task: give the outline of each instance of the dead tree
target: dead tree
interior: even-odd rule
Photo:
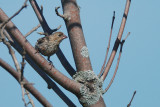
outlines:
[[[111,53],[110,56],[107,54],[110,48],[110,44],[112,33],[113,25],[115,17],[115,13],[114,11],[112,22],[110,34],[105,60],[100,72],[97,76],[93,71],[86,44],[83,32],[79,13],[80,10],[77,4],[76,0],[61,0],[63,12],[61,15],[58,11],[59,7],[55,7],[55,12],[58,16],[64,20],[67,29],[73,55],[76,67],[76,70],[72,67],[60,48],[56,53],[57,56],[65,69],[72,77],[72,80],[59,71],[52,65],[39,53],[35,49],[26,38],[29,35],[34,31],[41,26],[43,30],[45,36],[50,36],[54,32],[60,29],[60,25],[57,29],[51,29],[48,25],[43,14],[43,7],[40,8],[35,0],[28,0],[33,9],[38,19],[40,24],[25,35],[23,35],[11,20],[23,10],[27,5],[27,0],[25,0],[24,4],[13,16],[9,18],[1,8],[0,11],[0,33],[1,37],[0,39],[8,48],[16,67],[16,70],[14,69],[1,58],[0,59],[0,66],[10,73],[20,84],[22,89],[22,95],[25,106],[28,106],[24,98],[25,92],[28,96],[29,100],[33,107],[34,107],[33,101],[29,95],[29,91],[44,107],[51,107],[52,105],[32,86],[33,84],[28,82],[25,78],[23,74],[25,65],[25,61],[27,61],[41,77],[45,80],[48,85],[48,89],[53,89],[68,106],[74,107],[76,106],[59,88],[53,81],[53,80],[70,92],[76,95],[80,102],[82,106],[87,107],[105,107],[106,105],[102,97],[107,91],[111,85],[115,77],[119,64],[124,42],[130,33],[122,40],[122,35],[125,27],[128,14],[130,6],[131,0],[126,0],[126,4],[120,28]],[[119,55],[113,77],[110,82],[106,89],[102,89],[103,82],[107,76],[119,47],[120,46]],[[22,55],[21,69],[20,65],[15,56],[12,48],[16,48],[14,49]],[[128,105],[129,106],[131,105],[131,101]],[[108,55],[109,57],[108,61],[107,60]]]

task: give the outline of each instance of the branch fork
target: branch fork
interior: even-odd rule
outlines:
[[[68,15],[66,14],[63,14],[63,15],[58,12],[58,9],[61,7],[59,6],[55,8],[55,11],[57,15],[58,16],[62,18],[67,21],[68,21],[72,18]]]

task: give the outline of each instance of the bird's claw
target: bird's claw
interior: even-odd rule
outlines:
[[[54,67],[53,63],[50,59],[50,57],[48,57],[49,65],[51,65],[50,71],[52,68],[53,67]]]

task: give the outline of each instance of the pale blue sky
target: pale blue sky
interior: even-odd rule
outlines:
[[[147,0],[132,0],[130,9],[124,33],[123,38],[127,35],[128,31],[132,33],[125,42],[121,59],[118,71],[115,79],[111,87],[107,93],[103,97],[106,103],[107,107],[125,107],[129,102],[135,89],[137,93],[131,107],[156,107],[160,106],[159,102],[160,94],[160,88],[159,84],[160,78],[160,68],[159,64],[160,58],[160,51],[158,43],[160,40],[160,12],[159,14],[160,6],[159,7],[160,1],[158,0],[151,1],[151,0],[145,1]],[[118,0],[77,0],[80,7],[80,12],[82,25],[86,41],[88,47],[93,68],[96,74],[99,72],[103,63],[109,36],[112,17],[114,11],[116,11],[116,15],[111,44],[111,50],[119,29],[125,6],[126,0]],[[0,107],[23,107],[21,92],[21,88],[17,82],[13,77],[0,67]],[[32,69],[27,62],[24,75],[30,82],[35,83],[35,87],[43,94],[54,107],[66,107],[67,105],[51,90],[47,90],[47,85],[36,72]],[[56,15],[54,10],[56,6],[61,6],[60,1],[56,0],[37,0],[39,3],[39,5],[43,5],[44,9],[44,15],[48,23],[51,28],[55,28],[62,24],[61,31],[67,34],[66,28],[63,20]],[[38,25],[38,21],[28,1],[29,6],[21,12],[18,16],[12,20],[24,35],[34,27]],[[14,13],[20,8],[24,1],[25,0],[0,0],[0,7],[5,11],[8,16],[10,16]],[[75,68],[70,46],[69,40],[66,38],[60,46],[65,55],[73,66]],[[0,57],[13,66],[13,62],[10,56],[9,56],[7,48],[0,42]],[[62,72],[69,77],[70,77],[66,72],[55,55],[51,57],[51,58],[56,68]],[[110,71],[109,75],[104,84],[104,88],[106,87],[112,77],[115,66],[117,59],[117,55]],[[34,46],[37,39],[41,37],[35,32],[27,38],[33,46]],[[62,88],[62,89],[74,102],[78,107],[81,107],[77,99],[74,95],[67,91]],[[32,97],[36,106],[37,107],[42,107],[40,103],[33,97]],[[16,55],[19,61],[22,61],[20,56],[16,51]],[[37,32],[42,30],[40,27]],[[62,13],[61,8],[60,11]]]

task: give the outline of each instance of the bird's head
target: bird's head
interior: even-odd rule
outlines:
[[[52,33],[54,34],[50,35],[51,39],[53,39],[58,42],[60,43],[62,40],[67,38],[68,37],[61,32],[55,32],[57,33]]]

